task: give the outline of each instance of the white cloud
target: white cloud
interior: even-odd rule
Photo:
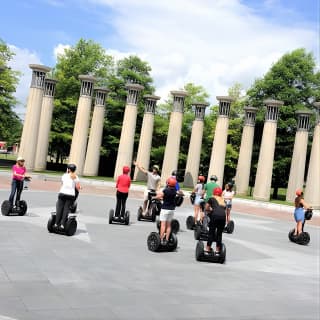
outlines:
[[[53,51],[55,60],[57,60],[58,56],[63,55],[64,55],[65,51],[65,49],[69,49],[71,46],[68,44],[58,44],[54,49]]]
[[[31,85],[32,72],[30,68],[29,69],[29,64],[42,64],[40,59],[37,54],[26,49],[19,48],[13,45],[9,45],[11,51],[15,53],[14,57],[9,63],[9,65],[13,70],[22,72],[19,83],[17,87],[15,96],[20,104],[16,106],[15,110],[20,117],[20,118],[24,118],[24,115],[26,111],[26,107],[27,99],[29,93],[30,83]]]
[[[122,41],[140,56],[150,63],[157,91],[165,99],[171,90],[188,82],[203,85],[211,96],[210,101],[215,102],[216,95],[226,95],[228,89],[236,82],[241,82],[247,89],[257,77],[262,77],[277,60],[284,54],[297,48],[304,47],[316,54],[317,33],[313,30],[295,25],[288,27],[254,14],[253,10],[241,4],[239,0],[190,0],[186,1],[178,0],[138,0],[134,1],[124,0],[87,0],[96,3],[103,4],[112,8],[114,15],[112,21],[114,27]],[[268,1],[268,6],[277,5],[276,1]]]

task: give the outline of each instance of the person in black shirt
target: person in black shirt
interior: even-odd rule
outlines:
[[[167,186],[162,191],[158,192],[155,198],[164,200],[163,202],[160,214],[160,237],[162,245],[166,245],[169,239],[171,231],[171,222],[173,218],[175,207],[176,207],[175,203],[176,193],[177,195],[176,186],[177,182],[175,178],[171,177],[167,181]]]
[[[216,249],[215,253],[218,254],[220,253],[222,241],[222,236],[223,230],[225,226],[226,220],[226,209],[224,200],[222,197],[222,190],[219,186],[213,190],[213,197],[209,198],[206,204],[206,210],[210,219],[209,226],[209,232],[206,250],[207,252],[211,252],[212,250],[211,246],[214,240],[216,233]]]

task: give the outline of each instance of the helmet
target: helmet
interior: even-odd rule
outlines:
[[[210,178],[210,180],[217,181],[218,181],[218,177],[216,175],[212,175]]]
[[[19,156],[16,161],[25,161],[25,159],[23,157]]]
[[[226,184],[230,187],[228,188],[233,188],[233,184],[234,186],[233,182],[229,182]]]
[[[127,166],[123,166],[123,173],[126,174],[130,172],[130,168]]]
[[[301,189],[297,189],[295,193],[296,193],[296,196],[300,196],[304,193],[303,192]]]
[[[222,189],[220,187],[216,187],[215,189],[214,187],[213,194],[213,195],[217,196],[221,196],[222,194]]]
[[[177,170],[173,170],[175,171],[172,171],[171,175],[173,176],[177,176]]]
[[[203,176],[199,176],[198,179],[200,182],[204,182],[205,181],[205,177]]]
[[[68,164],[67,166],[67,170],[68,168],[71,172],[75,172],[76,170],[76,165],[74,164]]]
[[[167,185],[170,187],[175,187],[177,182],[175,178],[171,177],[167,180]]]
[[[153,167],[152,168],[156,170],[158,173],[159,171],[159,166],[157,165],[153,165]]]

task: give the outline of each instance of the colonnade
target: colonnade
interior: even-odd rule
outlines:
[[[94,176],[98,174],[99,163],[105,108],[105,101],[108,90],[104,88],[94,88],[95,78],[88,75],[80,75],[81,87],[69,158],[69,162],[77,164],[79,175]],[[44,170],[46,162],[56,80],[46,78],[46,74],[51,68],[39,65],[30,65],[32,72],[32,78],[19,154],[25,158],[28,170]],[[266,108],[265,119],[254,186],[253,198],[257,200],[268,201],[270,197],[271,184],[279,111],[283,104],[282,100],[264,100]],[[138,95],[145,87],[134,83],[130,83],[126,85],[127,93],[127,98],[114,174],[114,178],[121,174],[123,165],[131,166],[134,152],[134,139],[136,127]],[[171,91],[173,98],[173,108],[171,113],[162,167],[161,181],[163,185],[172,172],[178,168],[179,151],[185,98],[188,94],[184,91]],[[311,112],[302,110],[297,112],[297,129],[293,151],[287,194],[287,201],[293,201],[295,189],[303,187]],[[219,183],[223,185],[223,180],[229,123],[232,98],[227,96],[218,96],[219,110],[213,141],[208,175],[217,175]],[[248,192],[256,115],[257,109],[249,106],[244,108],[245,116],[236,175],[237,192],[244,195]],[[184,180],[184,185],[190,187],[196,184],[199,171],[204,122],[205,109],[209,104],[201,102],[194,102],[195,119],[193,122]],[[317,122],[315,127],[305,189],[305,199],[315,208],[320,208],[320,119],[319,115],[320,101],[314,104],[317,109]],[[146,168],[149,168],[155,110],[157,101],[160,97],[153,95],[144,95],[145,107],[136,161]],[[144,180],[144,176],[136,169],[134,175],[134,180]],[[91,108],[94,90],[96,94],[90,129]]]

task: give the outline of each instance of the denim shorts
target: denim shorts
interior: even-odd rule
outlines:
[[[203,201],[204,203],[204,199],[197,195],[196,194],[195,202],[194,200],[194,205],[195,205],[199,206]]]
[[[303,224],[305,217],[304,209],[300,207],[298,208],[296,208],[294,212],[294,217],[296,222],[301,221]]]

